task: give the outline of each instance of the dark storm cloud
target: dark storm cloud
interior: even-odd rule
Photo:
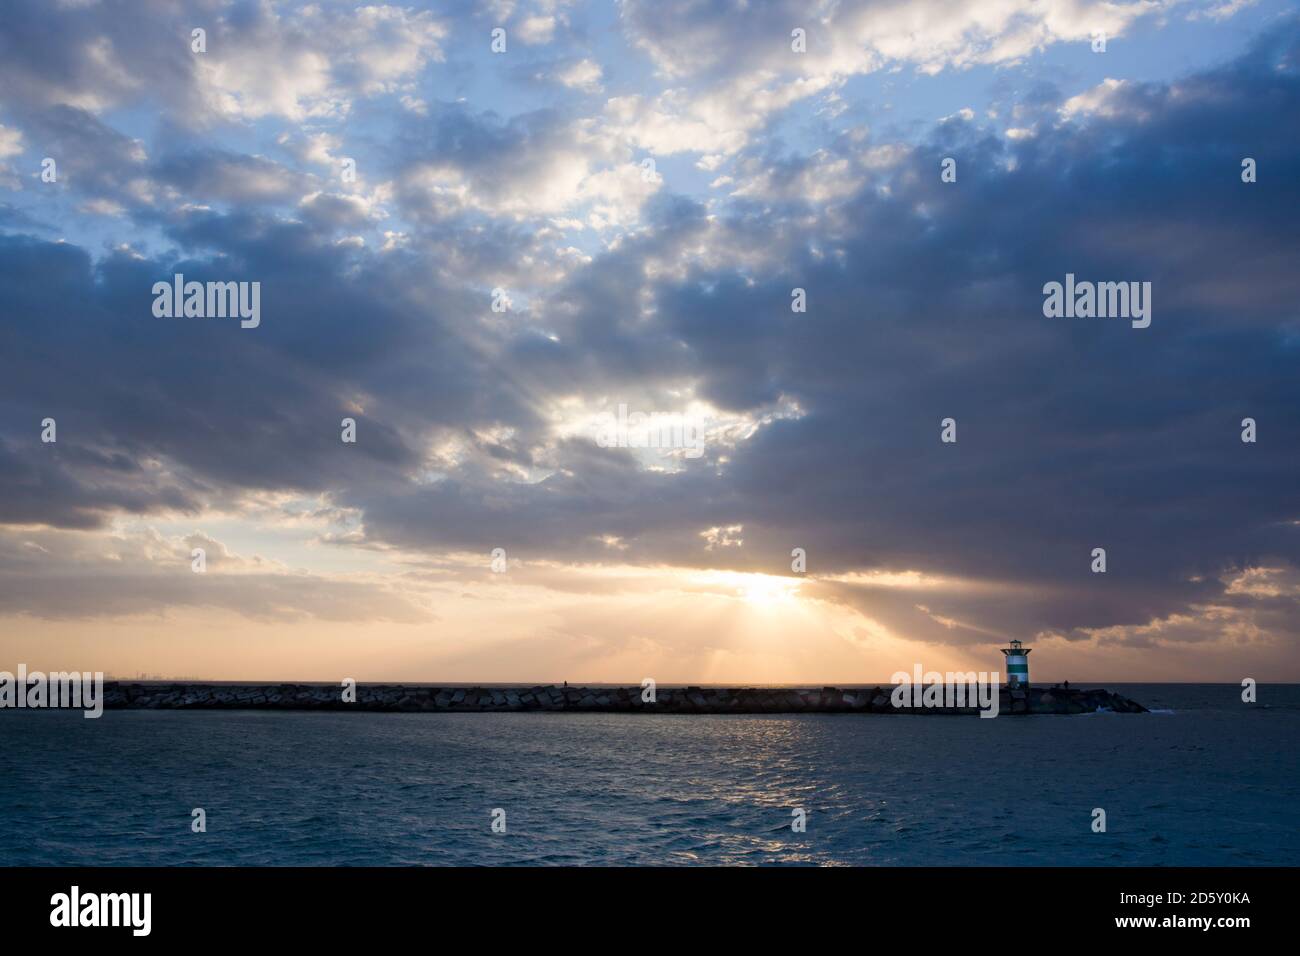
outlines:
[[[1297,298],[1295,209],[1300,158],[1294,127],[1281,129],[1276,118],[1298,112],[1295,27],[1222,71],[1169,88],[1141,87],[1117,94],[1113,116],[1046,128],[1025,144],[1003,147],[980,137],[931,144],[907,160],[889,199],[867,190],[842,211],[855,230],[841,242],[845,266],[800,262],[786,282],[704,295],[696,283],[682,283],[659,308],[694,349],[711,353],[711,397],[725,403],[764,400],[765,390],[748,397],[731,383],[757,383],[795,394],[812,412],[805,420],[775,424],[735,454],[733,473],[747,537],[772,549],[807,538],[811,526],[828,565],[920,566],[1080,589],[1043,609],[1040,624],[1053,627],[1145,620],[1207,590],[1185,578],[1262,561],[1296,561],[1300,424],[1297,420]],[[1097,279],[1153,280],[1157,318],[1146,331],[1115,320],[1044,320],[1040,285],[1069,271]],[[812,303],[806,321],[750,321],[732,349],[718,331],[737,315],[766,315],[798,276]],[[1240,183],[1240,159],[1265,156],[1273,177],[1266,189]],[[1268,444],[1242,445],[1239,422],[1246,415],[1271,424]],[[1111,575],[1092,580],[1087,555],[1095,545],[1108,548]],[[959,184],[940,184],[939,160],[959,157]],[[939,420],[957,418],[959,444],[938,444]]]
[[[639,378],[698,369],[704,396],[725,409],[753,410],[781,395],[796,397],[808,417],[774,423],[732,453],[720,482],[707,459],[670,478],[626,473],[593,493],[578,469],[501,497],[454,486],[417,493],[418,507],[390,499],[367,508],[371,534],[399,533],[407,544],[448,540],[485,547],[509,538],[551,554],[606,532],[635,537],[630,556],[781,570],[793,545],[808,547],[818,568],[911,567],[1034,584],[1046,595],[1002,616],[1023,630],[1143,622],[1222,591],[1215,574],[1255,563],[1296,562],[1300,439],[1295,225],[1300,149],[1295,126],[1277,119],[1300,114],[1294,25],[1231,65],[1176,85],[1119,88],[1100,112],[1066,121],[1045,109],[1037,137],[1012,144],[949,124],[890,172],[891,193],[882,196],[871,184],[827,218],[839,231],[803,237],[834,249],[834,256],[803,255],[770,279],[694,269],[684,281],[653,283],[656,320],[633,319],[626,304],[643,285],[627,262],[646,250],[639,241],[599,259],[550,299],[572,302],[573,321],[556,325],[573,346],[531,351],[556,377],[590,370],[597,385],[611,367],[633,389]],[[1153,281],[1156,319],[1143,331],[1122,320],[1044,319],[1041,286],[1068,272],[1088,279]],[[694,532],[711,524],[745,524],[745,548],[704,554]],[[788,229],[756,217],[733,227],[757,245]],[[1240,442],[1240,420],[1248,415],[1267,425],[1269,439],[1254,446]],[[811,304],[806,317],[789,313],[789,290],[806,286]],[[1239,161],[1257,158],[1268,179],[1243,185]],[[1089,573],[1091,548],[1108,548],[1109,577]],[[959,184],[939,183],[939,160],[959,157]],[[939,443],[939,421],[950,415],[958,420],[958,444]],[[691,228],[680,208],[662,233]],[[667,341],[686,345],[672,358]]]
[[[2,330],[6,456],[25,463],[31,480],[15,482],[25,493],[8,498],[9,520],[84,525],[86,511],[119,509],[144,512],[184,506],[196,497],[220,500],[240,489],[322,490],[408,468],[418,460],[405,439],[442,420],[459,426],[476,400],[477,361],[454,330],[454,315],[443,321],[420,300],[421,290],[438,302],[437,287],[410,280],[410,263],[391,276],[387,261],[360,267],[345,249],[316,241],[303,226],[196,214],[175,227],[174,237],[194,250],[192,257],[150,261],[119,252],[94,265],[81,249],[20,237],[0,237],[0,291],[11,313]],[[176,271],[193,281],[259,281],[262,285],[261,326],[247,331],[230,319],[154,318],[152,283],[169,280]],[[105,476],[85,487],[85,461],[72,458],[78,452],[125,456],[131,462],[159,458],[168,463],[153,480],[173,484],[167,496],[146,496],[139,475]],[[351,446],[340,442],[340,420],[355,417],[362,440]],[[51,446],[39,443],[40,420],[55,417],[59,441]],[[220,258],[198,251],[220,246]]]

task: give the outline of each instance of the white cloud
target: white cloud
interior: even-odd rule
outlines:
[[[222,23],[209,35],[208,52],[195,58],[199,100],[209,109],[228,118],[253,119],[274,115],[297,121],[313,118],[346,114],[354,97],[397,91],[399,83],[416,74],[430,60],[443,59],[439,44],[448,29],[428,12],[415,13],[391,6],[362,7],[353,11],[309,6],[283,18],[267,5],[250,25]]]
[[[1223,2],[1212,5],[1209,9],[1201,10],[1195,10],[1189,13],[1187,19],[1192,21],[1204,19],[1219,21],[1229,19],[1241,11],[1255,5],[1259,0],[1225,0]]]
[[[125,208],[120,203],[107,199],[99,198],[85,201],[78,206],[79,210],[86,213],[97,215],[117,217],[125,214]]]
[[[695,151],[730,154],[738,151],[770,116],[803,99],[834,88],[849,77],[903,63],[925,74],[980,65],[1012,63],[1057,42],[1087,42],[1097,29],[1118,37],[1137,19],[1165,8],[1170,0],[1045,0],[1030,7],[1005,0],[898,0],[835,4],[813,14],[801,0],[779,0],[738,18],[728,6],[707,7],[687,0],[629,0],[622,6],[624,28],[631,41],[649,54],[662,75],[677,81],[686,76],[703,80],[688,96],[679,82],[656,98],[622,97],[610,101],[608,110],[624,137],[656,153]],[[791,25],[807,29],[807,53],[797,54],[790,50]]]
[[[23,137],[21,131],[0,124],[0,159],[4,159],[21,153],[23,149]]]
[[[283,134],[277,139],[277,143],[285,148],[299,161],[332,168],[339,168],[341,159],[337,152],[341,145],[341,140],[336,136],[324,132],[312,134],[300,135]]]
[[[405,201],[435,220],[470,210],[511,218],[554,217],[588,208],[587,224],[601,228],[632,223],[646,200],[662,185],[659,180],[646,182],[628,150],[612,144],[588,121],[537,128],[505,147],[476,157],[471,163],[437,160],[415,165],[404,173],[397,188]]]
[[[565,86],[585,92],[597,92],[601,91],[602,67],[591,59],[582,59],[562,69],[555,74],[556,79]]]
[[[1098,85],[1065,101],[1058,110],[1063,119],[1070,120],[1090,115],[1095,115],[1108,118],[1119,115],[1122,110],[1121,95],[1129,85],[1128,81],[1110,78],[1106,78]]]
[[[519,39],[526,44],[533,45],[550,42],[553,37],[556,26],[555,16],[530,16],[522,20],[515,28],[515,32]]]
[[[2,160],[18,155],[23,151],[23,137],[20,130],[6,127],[0,123],[0,186],[17,191],[20,187],[20,181],[14,170]]]
[[[693,111],[698,103],[683,91],[668,91],[653,101],[634,95],[611,98],[606,105],[606,121],[610,132],[633,145],[661,155],[669,155],[683,151],[733,153],[742,148],[747,140],[744,131],[733,127],[723,116],[710,117],[714,122],[696,115],[686,115],[686,111]]]

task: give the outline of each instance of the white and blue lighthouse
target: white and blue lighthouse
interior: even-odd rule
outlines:
[[[1017,640],[1011,640],[1008,647],[1000,649],[1006,659],[1007,683],[1008,687],[1028,687],[1029,679],[1027,657],[1032,649],[1023,647],[1022,641]]]

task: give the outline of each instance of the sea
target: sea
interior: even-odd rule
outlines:
[[[531,713],[403,714],[255,711],[108,711],[96,721],[68,711],[0,710],[0,865],[384,865],[1066,865],[1300,865],[1300,685],[1260,684],[1255,703],[1243,703],[1238,684],[1104,684],[1148,706],[1153,713],[983,718],[854,714],[745,716]]]

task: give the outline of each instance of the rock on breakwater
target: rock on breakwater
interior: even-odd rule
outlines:
[[[232,684],[106,681],[104,703],[105,709],[244,709],[391,712],[466,712],[537,711],[702,714],[872,713],[879,714],[977,714],[975,707],[895,708],[891,701],[892,685],[844,689],[828,686],[820,689],[755,687],[657,687],[655,702],[642,701],[642,687],[516,686],[443,686],[407,684],[357,684],[355,702],[343,702],[340,684]],[[1028,688],[1000,689],[999,714],[1075,714],[1099,712],[1146,713],[1146,707],[1118,694],[1101,689]]]

